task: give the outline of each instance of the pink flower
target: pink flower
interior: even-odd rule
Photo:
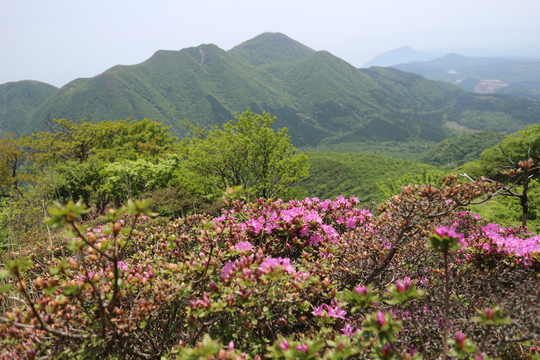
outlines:
[[[260,271],[265,274],[270,272],[279,267],[282,267],[286,272],[290,274],[296,272],[290,263],[290,259],[288,258],[280,258],[282,257],[276,258],[268,257],[264,259],[259,268],[259,272]]]
[[[340,307],[337,307],[327,306],[328,311],[327,316],[340,318],[343,319],[345,318],[346,313],[347,312]]]
[[[368,291],[367,287],[363,286],[359,286],[354,288],[357,293],[361,295],[365,295],[369,292]]]
[[[346,220],[345,225],[350,228],[353,229],[357,228],[356,227],[356,219],[354,218],[350,218]]]
[[[459,331],[456,331],[455,334],[455,340],[457,345],[461,348],[463,348],[466,337],[466,335]]]
[[[302,218],[304,221],[305,222],[311,222],[322,223],[322,220],[318,213],[315,211],[309,211],[311,212],[304,213],[302,217]]]
[[[403,282],[398,280],[396,283],[397,291],[400,293],[407,291],[410,286],[410,277],[405,277],[403,281]]]
[[[436,229],[435,232],[438,236],[442,238],[444,237],[453,238],[457,238],[460,245],[466,245],[464,242],[464,235],[455,231],[455,227],[449,227],[443,226]]]
[[[233,271],[234,269],[234,265],[232,262],[229,262],[225,263],[220,273],[220,276],[223,281],[226,281],[230,279],[230,275]]]
[[[302,344],[297,346],[297,350],[302,352],[307,353],[308,351],[308,346],[306,344]]]
[[[319,242],[323,240],[323,237],[321,235],[317,234],[314,234],[310,236],[310,241],[308,242],[312,245],[317,246]]]
[[[334,306],[330,306],[326,304],[321,304],[317,309],[312,312],[313,315],[319,316],[323,316],[334,317],[344,319],[347,312],[340,307]]]
[[[263,230],[263,226],[261,222],[257,220],[253,219],[249,219],[246,224],[250,227],[251,231],[257,234],[261,232]]]
[[[305,225],[300,229],[299,234],[301,237],[305,237],[309,236],[309,226],[307,225]]]
[[[349,336],[353,336],[355,334],[360,330],[356,328],[350,324],[346,324],[345,327],[341,328],[342,333]]]
[[[284,338],[282,341],[282,342],[279,343],[279,347],[283,350],[285,351],[289,349],[289,345],[288,341]]]
[[[377,314],[377,322],[381,328],[383,326],[386,324],[386,320],[383,313],[380,311],[378,311]]]
[[[250,243],[246,241],[241,241],[243,242],[240,242],[235,245],[235,249],[238,251],[253,251],[253,247],[252,247],[251,243]]]
[[[386,344],[382,347],[381,352],[384,358],[386,358],[390,356],[392,352],[391,346],[388,344]]]
[[[323,312],[324,306],[327,304],[323,304],[321,305],[314,311],[312,311],[312,314],[318,316],[324,316],[324,310]]]

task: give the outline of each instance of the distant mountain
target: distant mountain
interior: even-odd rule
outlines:
[[[277,117],[276,127],[287,127],[294,143],[299,146],[310,146],[371,141],[382,142],[409,141],[424,142],[438,142],[460,131],[487,130],[511,132],[538,121],[540,103],[498,95],[474,95],[453,85],[428,80],[421,76],[391,68],[372,67],[368,69],[358,69],[327,51],[316,51],[280,33],[264,33],[227,51],[210,44],[173,51],[160,50],[143,63],[129,66],[115,66],[92,78],[74,80],[55,92],[36,109],[31,107],[27,110],[29,123],[35,126],[31,131],[43,130],[54,118],[87,119],[92,121],[151,118],[171,127],[171,132],[180,137],[186,136],[187,129],[181,120],[187,120],[200,125],[219,125],[234,118],[234,113],[244,111],[249,107],[256,112],[266,111]],[[29,133],[29,128],[19,128],[18,133]]]
[[[540,99],[540,60],[515,58],[498,58],[468,57],[456,54],[452,54],[426,62],[403,63],[392,66],[400,70],[411,72],[422,75],[429,79],[449,82],[458,85],[467,90],[482,93],[503,93],[516,96]]]
[[[407,46],[396,48],[377,56],[362,66],[362,67],[367,68],[373,66],[387,67],[403,63],[407,63],[415,61],[428,61],[440,57],[440,54],[431,53],[427,52],[423,52],[417,51]]]
[[[59,89],[51,85],[35,81],[20,81],[18,82],[11,82],[0,85],[0,137],[8,133],[13,133],[17,134],[30,131],[44,125],[30,122],[31,116],[41,104]]]

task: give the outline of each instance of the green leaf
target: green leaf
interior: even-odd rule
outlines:
[[[13,274],[12,273],[10,270],[6,269],[2,270],[0,270],[0,279],[4,279],[9,277]]]
[[[73,295],[77,293],[79,288],[78,285],[66,285],[65,287],[64,285],[63,292],[64,294],[70,296],[68,295]]]
[[[10,290],[13,286],[13,284],[8,283],[6,284],[1,284],[0,287],[0,293],[4,293]]]

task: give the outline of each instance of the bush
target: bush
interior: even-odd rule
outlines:
[[[515,230],[496,229],[460,208],[493,189],[485,183],[459,183],[455,177],[445,179],[439,188],[431,185],[407,187],[374,213],[357,208],[358,199],[272,201],[262,199],[252,203],[234,202],[216,218],[198,214],[165,224],[151,224],[147,202],[130,202],[127,207],[106,214],[110,225],[83,230],[77,219],[87,210],[81,203],[52,207],[49,225],[66,225],[72,234],[54,246],[41,251],[29,250],[26,259],[8,261],[1,272],[4,313],[0,318],[1,359],[59,358],[184,359],[245,359],[249,358],[326,359],[434,359],[450,357],[483,359],[491,356],[528,359],[534,357],[539,319],[538,252],[537,239]]]

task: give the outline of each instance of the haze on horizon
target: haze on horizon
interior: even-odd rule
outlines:
[[[0,41],[2,48],[0,59],[0,83],[24,80],[36,80],[60,87],[75,78],[96,76],[116,64],[130,65],[143,62],[159,49],[178,50],[206,43],[212,43],[227,50],[264,32],[280,32],[315,50],[326,50],[358,67],[384,52],[404,46],[409,46],[416,50],[444,53],[455,52],[471,56],[503,56],[540,57],[540,23],[538,19],[540,4],[539,0],[462,0],[444,1],[422,0],[382,0],[378,1],[358,0],[337,0],[330,2],[319,0],[284,1],[220,0],[181,1],[169,0],[100,0],[86,1],[0,0]]]

